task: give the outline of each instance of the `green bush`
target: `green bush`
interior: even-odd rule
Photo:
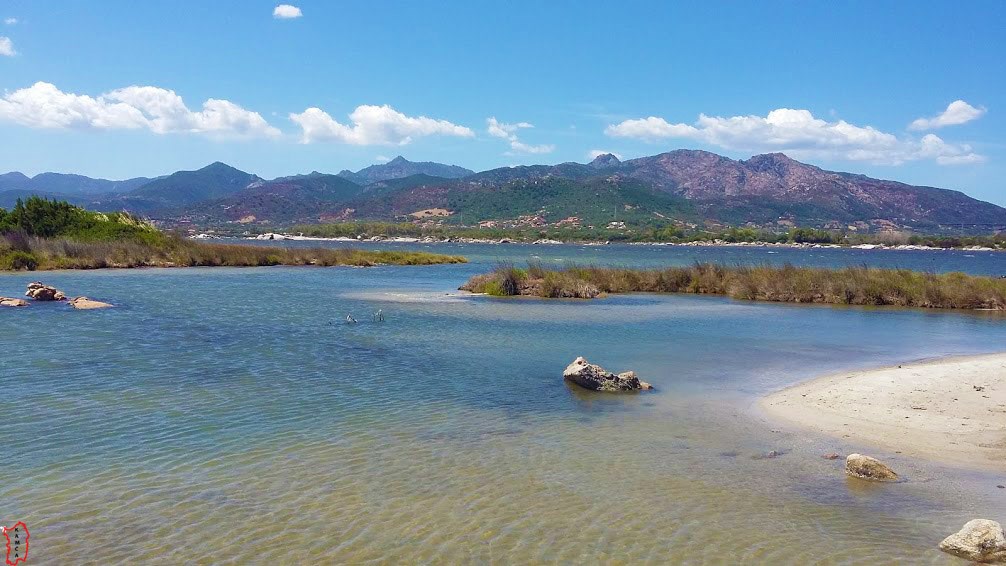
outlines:
[[[508,293],[504,287],[502,281],[498,280],[493,280],[487,282],[481,292],[493,296],[511,296],[515,293]]]
[[[38,266],[39,262],[35,255],[27,252],[19,251],[12,251],[0,257],[0,269],[9,270],[23,270],[34,271]]]
[[[24,200],[18,199],[13,209],[0,214],[0,233],[9,232],[20,232],[28,236],[45,238],[64,237],[82,241],[108,241],[133,240],[153,245],[163,242],[165,236],[149,223],[124,212],[104,213],[89,211],[62,201],[50,200],[34,196]]]

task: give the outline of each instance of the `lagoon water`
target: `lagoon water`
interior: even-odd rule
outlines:
[[[469,277],[501,259],[650,266],[709,261],[837,266],[863,264],[997,275],[1006,273],[1006,255],[984,252],[916,252],[715,248],[435,245],[380,245],[467,254],[472,264],[430,267],[191,269],[9,274],[0,276],[0,295],[17,295],[34,279],[119,305],[107,311],[69,311],[65,306],[41,304],[0,312],[0,380],[4,438],[0,470],[0,525],[23,520],[31,531],[31,564],[615,563],[763,564],[958,563],[936,549],[937,542],[975,516],[1006,520],[1005,474],[958,470],[780,427],[751,408],[757,396],[819,374],[939,356],[1006,350],[1006,317],[995,314],[745,303],[715,297],[626,295],[590,302],[471,297],[454,290]],[[658,388],[652,394],[602,395],[570,388],[561,379],[562,368],[579,354],[616,371],[632,368]],[[889,460],[910,481],[889,485],[867,485],[844,477],[841,461],[823,460],[821,453],[865,450]],[[375,310],[384,309],[386,322],[371,322]],[[361,323],[344,324],[348,312]]]

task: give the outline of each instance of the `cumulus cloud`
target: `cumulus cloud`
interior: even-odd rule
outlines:
[[[798,157],[871,162],[877,164],[898,165],[909,161],[933,160],[941,164],[961,164],[983,161],[984,157],[973,152],[969,145],[948,143],[932,134],[919,139],[901,138],[868,126],[857,126],[841,120],[831,122],[814,117],[808,110],[782,108],[771,111],[766,117],[756,116],[713,117],[701,114],[694,125],[670,123],[658,117],[628,120],[607,127],[605,133],[610,136],[655,141],[670,138],[690,139],[731,150],[752,151],[784,151]]]
[[[256,137],[272,137],[280,135],[279,130],[271,126],[259,115],[227,100],[209,99],[203,103],[202,111],[191,111],[174,91],[152,86],[129,86],[94,97],[64,92],[51,83],[39,82],[29,87],[0,96],[0,120],[12,122],[33,128],[60,129],[68,128],[109,130],[118,129],[146,129],[157,134],[184,133],[204,134],[213,136]]]
[[[527,122],[522,122],[511,124],[499,122],[494,116],[487,119],[487,133],[494,137],[505,139],[509,142],[511,151],[506,153],[542,154],[549,153],[555,150],[555,146],[550,144],[532,145],[524,143],[519,139],[517,132],[522,129],[533,128],[534,126]]]
[[[664,138],[677,137],[693,137],[697,132],[695,127],[684,124],[671,124],[662,118],[652,117],[626,120],[618,124],[608,126],[604,132],[608,135],[614,137],[634,138],[649,141],[656,141]]]
[[[275,7],[273,13],[273,17],[277,19],[293,19],[302,17],[302,12],[300,8],[289,4],[280,4]]]
[[[18,23],[18,19],[14,17],[8,17],[4,19],[4,24],[9,25],[15,25]]]
[[[349,116],[352,125],[345,125],[332,118],[329,114],[316,107],[309,108],[300,114],[292,113],[288,117],[302,128],[302,143],[332,141],[355,145],[405,145],[410,143],[417,137],[440,135],[460,137],[473,137],[474,133],[471,129],[443,120],[430,118],[423,116],[411,117],[397,111],[390,106],[360,105]]]
[[[0,36],[0,56],[5,56],[12,57],[17,54],[14,48],[13,43],[10,38],[4,36]]]
[[[611,151],[595,149],[588,152],[588,159],[593,160],[600,156],[609,154],[614,155],[617,159],[622,160],[623,156],[619,153]]]
[[[914,130],[929,130],[941,128],[946,126],[963,124],[977,119],[986,113],[985,108],[977,108],[962,100],[956,100],[948,105],[944,112],[932,118],[919,118],[915,120],[909,125],[909,129]]]

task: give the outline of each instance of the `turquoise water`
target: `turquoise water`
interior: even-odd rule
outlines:
[[[996,474],[960,471],[880,453],[911,479],[905,483],[868,488],[844,478],[840,463],[820,459],[822,452],[865,448],[781,430],[749,408],[759,395],[818,374],[944,355],[1006,350],[1006,317],[994,314],[741,303],[714,297],[631,295],[591,302],[508,300],[466,296],[454,291],[467,277],[505,259],[649,266],[707,260],[737,263],[787,262],[806,265],[880,265],[993,274],[1006,270],[1006,256],[987,253],[761,249],[448,245],[415,247],[468,255],[473,264],[423,267],[140,270],[1,275],[0,295],[17,295],[37,277],[68,292],[114,302],[115,310],[77,312],[55,304],[0,311],[5,452],[0,462],[0,525],[23,520],[31,530],[31,563],[467,563],[954,563],[934,545],[972,517],[1006,518],[1006,498]],[[563,383],[560,372],[577,354],[615,370],[633,369],[658,388],[653,394],[606,396],[577,390]],[[375,310],[384,309],[385,323],[371,322]],[[777,458],[759,458],[771,449],[785,453]],[[361,324],[342,323],[351,312]]]

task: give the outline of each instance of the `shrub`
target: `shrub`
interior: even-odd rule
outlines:
[[[33,271],[37,269],[39,263],[37,258],[33,254],[22,251],[12,251],[0,257],[0,269],[11,270],[24,270]]]

